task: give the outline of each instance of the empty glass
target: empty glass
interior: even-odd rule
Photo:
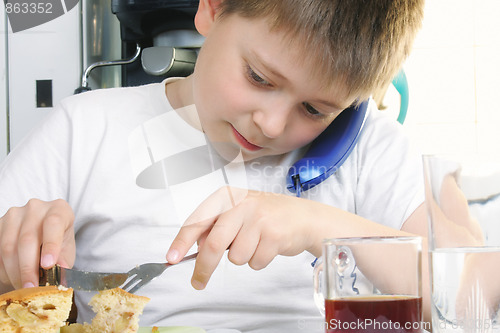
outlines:
[[[433,332],[500,332],[500,325],[498,321],[498,307],[500,300],[500,229],[500,164],[488,157],[475,156],[468,158],[447,158],[435,156],[424,156],[424,167],[426,200],[429,222],[429,243],[431,280]]]

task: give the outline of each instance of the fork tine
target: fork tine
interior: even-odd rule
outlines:
[[[132,269],[127,273],[129,277],[124,283],[125,283],[121,288],[126,291],[130,293],[135,293],[139,289],[154,279],[162,274],[168,267],[172,266],[172,264],[166,263],[145,263]],[[196,258],[197,253],[184,257],[180,262],[188,261]]]
[[[126,283],[120,288],[126,291],[130,292],[129,289],[134,286],[138,283],[140,282],[140,278],[136,275],[130,279],[124,282]]]
[[[122,289],[123,289],[131,293],[133,293],[143,286],[151,281],[163,273],[163,271],[168,267],[164,263],[160,264],[148,263],[139,266],[135,268],[135,272],[133,272],[132,277],[129,281]]]
[[[143,286],[151,281],[151,279],[149,280],[144,280],[140,281],[136,284],[129,290],[127,290],[128,292],[133,294],[139,289]]]

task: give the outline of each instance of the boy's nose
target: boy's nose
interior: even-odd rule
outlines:
[[[253,120],[261,130],[264,135],[269,138],[276,138],[282,135],[288,123],[291,110],[291,108],[285,105],[269,105],[254,112],[253,116]]]

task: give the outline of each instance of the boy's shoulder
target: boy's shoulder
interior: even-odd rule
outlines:
[[[151,90],[158,87],[162,83],[152,83],[144,85],[127,87],[120,87],[104,88],[92,90],[66,97],[61,101],[64,102],[68,101],[71,102],[76,102],[80,103],[93,102],[97,101],[100,102],[115,98],[125,99],[130,98],[136,98],[142,95],[149,94]]]
[[[377,135],[386,136],[397,135],[401,135],[405,136],[403,126],[397,121],[396,117],[391,114],[389,114],[383,110],[379,110],[374,100],[370,99],[366,121],[362,134],[367,133],[364,135]]]
[[[355,148],[355,156],[364,161],[368,159],[390,158],[400,158],[395,156],[399,154],[403,156],[405,151],[409,149],[411,145],[410,138],[404,128],[393,115],[384,113],[378,109],[375,102],[371,99],[365,124]]]
[[[156,113],[158,108],[165,105],[166,97],[163,83],[152,83],[152,84],[130,87],[121,87],[97,89],[64,98],[60,103],[62,109],[72,114],[82,113],[83,114],[93,115],[119,113],[123,114],[141,112],[151,112]]]

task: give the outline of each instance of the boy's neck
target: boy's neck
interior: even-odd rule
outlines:
[[[174,110],[182,109],[182,112],[177,112],[180,117],[190,125],[194,128],[200,131],[203,131],[201,127],[198,115],[195,108],[183,108],[193,104],[192,93],[192,75],[182,79],[175,80],[168,82],[165,86],[165,93],[170,104]]]
[[[174,109],[177,109],[193,104],[192,95],[192,88],[191,90],[192,82],[192,77],[188,75],[188,77],[175,80],[168,82],[165,86],[165,93],[170,104]]]

